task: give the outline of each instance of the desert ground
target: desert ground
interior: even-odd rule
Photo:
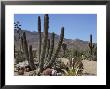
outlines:
[[[84,66],[83,74],[86,75],[97,75],[97,61],[92,61],[84,60],[82,61],[83,63],[83,68]]]
[[[97,61],[92,61],[86,60],[82,60],[83,65],[84,69],[83,72],[83,76],[96,76],[97,74]],[[28,76],[32,74],[34,72],[32,71],[28,72],[26,72],[25,71],[24,76]],[[14,72],[14,75],[17,76],[18,75],[17,72]],[[67,63],[67,60],[65,60],[65,63]]]

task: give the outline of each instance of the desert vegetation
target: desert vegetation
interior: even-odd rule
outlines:
[[[18,38],[15,37],[15,42],[16,44],[14,44],[14,71],[15,75],[40,76],[81,76],[86,75],[82,72],[84,71],[85,63],[87,64],[87,62],[84,62],[85,60],[90,61],[97,61],[97,48],[96,44],[93,43],[92,38],[92,34],[90,34],[90,37],[88,37],[90,40],[88,44],[88,49],[80,51],[77,47],[76,49],[72,48],[69,48],[69,44],[66,43],[64,39],[64,36],[65,28],[63,25],[61,28],[61,32],[57,42],[55,42],[55,33],[53,32],[49,38],[49,16],[50,15],[46,14],[44,16],[44,30],[45,31],[41,32],[41,18],[42,17],[38,16],[38,44],[34,47],[36,47],[36,50],[34,50],[33,45],[29,43],[27,39],[27,35],[25,31],[21,29],[20,24],[19,22],[15,23],[14,25],[18,35]],[[18,41],[19,47],[16,42],[16,41],[17,39]]]

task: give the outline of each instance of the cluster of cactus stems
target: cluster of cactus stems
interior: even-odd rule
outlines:
[[[47,67],[49,67],[53,65],[58,55],[58,53],[59,53],[63,42],[64,36],[64,27],[61,28],[60,40],[59,40],[57,48],[54,55],[53,55],[51,59],[46,66]]]
[[[48,14],[45,14],[44,19],[44,29],[43,36],[44,34],[43,41],[42,43],[41,30],[41,19],[39,15],[38,18],[38,29],[39,39],[38,52],[39,64],[39,68],[38,75],[43,72],[43,70],[49,67],[52,67],[58,55],[58,53],[59,53],[63,42],[64,36],[64,27],[61,28],[60,40],[59,40],[57,48],[55,51],[54,55],[53,53],[54,47],[54,40],[55,36],[54,31],[51,35],[51,37],[49,40],[48,36],[49,22],[49,18]],[[26,34],[24,31],[22,38],[21,36],[21,40],[22,48],[25,54],[27,61],[28,59],[29,65],[33,71],[34,70],[36,69],[36,68],[34,64],[33,57],[32,49],[32,45],[29,46],[29,51],[28,48],[28,44],[26,38]],[[44,43],[43,44],[43,45],[40,44]],[[42,51],[41,49],[42,47]]]
[[[89,44],[90,52],[91,56],[93,54],[93,50],[94,46],[92,42],[92,34],[90,34],[90,40]]]
[[[25,56],[29,63],[31,70],[35,70],[36,68],[34,64],[33,57],[32,49],[32,45],[29,46],[29,51],[28,48],[28,42],[27,44],[26,36],[25,32],[23,32],[22,41],[22,47],[25,54]]]
[[[63,44],[64,34],[64,27],[62,27],[61,31],[60,38],[57,49],[56,48],[55,54],[53,54],[54,46],[54,39],[55,35],[53,31],[53,34],[52,32],[51,39],[48,38],[48,34],[49,24],[49,19],[48,14],[45,14],[44,19],[44,35],[43,42],[42,53],[41,50],[41,27],[40,29],[41,24],[40,15],[38,18],[38,25],[39,39],[39,58],[40,56],[39,61],[39,73],[42,73],[44,69],[47,69],[45,68],[50,67],[54,64],[55,60],[56,59],[61,48],[62,42]]]

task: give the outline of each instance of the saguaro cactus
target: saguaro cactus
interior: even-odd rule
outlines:
[[[90,40],[89,44],[90,52],[91,56],[93,54],[93,50],[94,46],[92,42],[92,34],[90,34]]]

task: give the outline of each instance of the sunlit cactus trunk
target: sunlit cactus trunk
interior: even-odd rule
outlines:
[[[40,61],[40,68],[39,72],[41,73],[43,70],[44,62],[46,50],[47,45],[48,33],[48,29],[49,25],[48,27],[49,19],[48,15],[47,13],[44,17],[44,34],[43,47]]]
[[[89,44],[90,52],[91,56],[93,54],[93,50],[94,46],[92,42],[92,34],[90,34],[90,40]]]

